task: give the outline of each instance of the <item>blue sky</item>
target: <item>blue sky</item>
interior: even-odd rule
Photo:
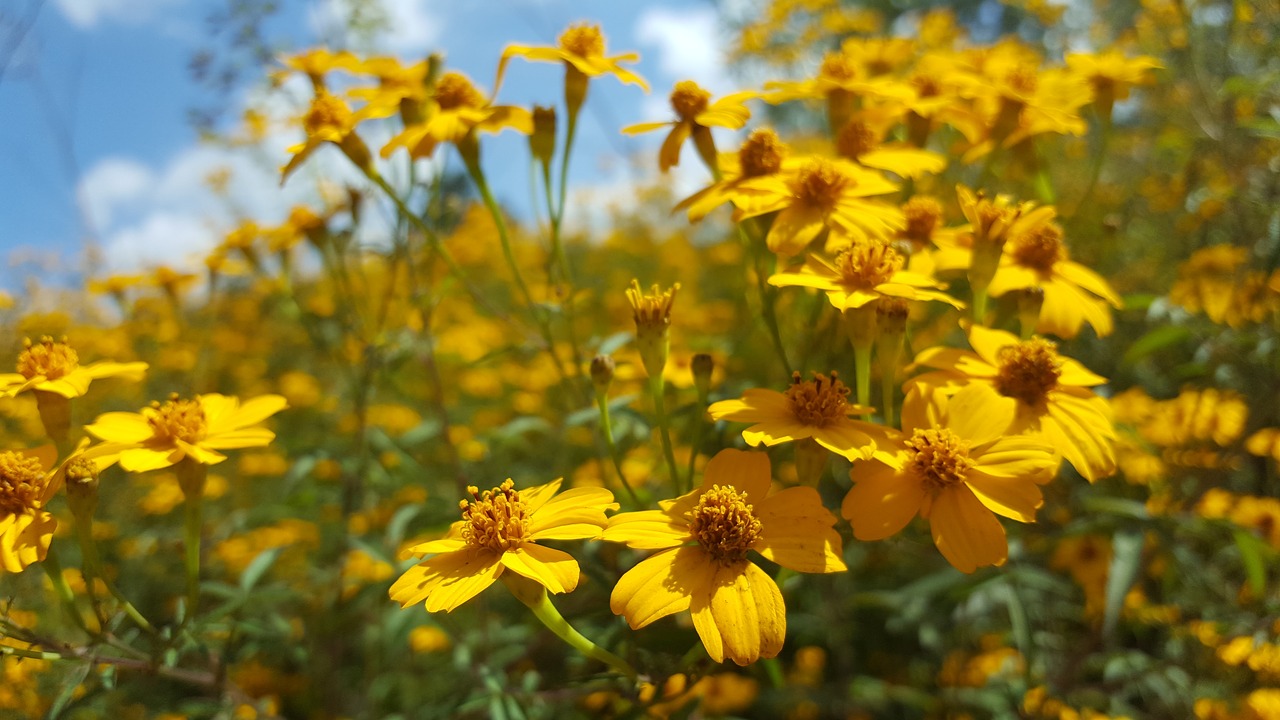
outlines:
[[[326,151],[311,173],[301,173],[280,191],[273,171],[284,159],[283,148],[299,139],[298,132],[280,128],[259,147],[231,150],[200,142],[186,120],[187,110],[204,99],[186,71],[193,50],[202,45],[205,18],[224,0],[46,0],[0,78],[0,249],[20,259],[2,283],[13,286],[27,274],[76,268],[87,238],[105,250],[100,271],[122,271],[161,263],[192,264],[239,215],[270,222],[281,219],[291,204],[314,197],[318,177],[342,174],[340,154]],[[718,92],[734,89],[723,59],[725,37],[712,2],[693,0],[661,2],[587,2],[583,0],[382,0],[392,29],[377,40],[378,49],[410,59],[440,49],[451,66],[489,87],[498,57],[506,43],[550,44],[567,24],[588,19],[602,23],[611,51],[637,50],[643,56],[637,70],[652,83],[652,95],[609,79],[593,83],[571,177],[571,187],[592,187],[598,195],[624,197],[623,188],[654,163],[634,164],[634,157],[650,158],[662,135],[623,138],[617,129],[636,121],[667,118],[666,95],[674,81],[692,77]],[[337,0],[285,0],[285,12],[271,23],[272,36],[298,49],[338,38]],[[486,166],[499,197],[519,211],[528,206],[527,167],[523,141],[508,134],[485,146]],[[525,105],[559,99],[561,70],[556,66],[515,61],[499,100]],[[259,103],[263,82],[240,87],[229,99],[232,119],[249,103]],[[224,167],[233,171],[229,198],[219,199],[206,188],[205,177]],[[1,20],[21,19],[39,0],[7,0]],[[279,93],[267,106],[283,117],[295,110]],[[690,167],[675,180],[688,188],[703,179]],[[14,32],[12,24],[0,26],[0,49],[12,46]]]

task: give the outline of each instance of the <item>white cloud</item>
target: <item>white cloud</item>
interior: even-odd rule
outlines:
[[[180,4],[185,0],[55,0],[55,5],[69,23],[81,29],[90,29],[104,21],[110,21],[135,24],[147,21],[155,17],[158,12],[168,6]]]
[[[384,14],[385,28],[378,36],[374,45],[381,51],[418,59],[425,57],[442,35],[444,19],[427,11],[426,0],[380,0],[381,9]],[[341,34],[349,24],[352,8],[351,0],[320,0],[310,8],[308,19],[311,30],[318,38],[333,39],[336,34],[341,39]]]
[[[642,111],[645,120],[667,120],[671,113],[665,92],[674,82],[687,79],[695,81],[717,96],[736,90],[736,86],[726,67],[727,39],[720,18],[715,8],[706,6],[679,9],[659,6],[648,8],[638,17],[634,37],[639,44],[658,48],[658,68],[664,76],[665,83],[654,80],[654,93],[645,99]]]
[[[136,204],[155,184],[155,180],[148,168],[129,158],[111,157],[98,162],[85,174],[81,181],[82,196],[87,206],[90,221],[96,226],[108,226],[112,224],[118,211]]]

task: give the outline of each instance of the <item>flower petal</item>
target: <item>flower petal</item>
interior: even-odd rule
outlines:
[[[610,489],[595,487],[581,487],[568,490],[555,496],[533,513],[529,527],[530,539],[559,539],[563,540],[596,538],[608,523],[605,512],[620,509]]]
[[[580,574],[579,566],[575,559],[565,552],[531,543],[525,543],[521,546],[503,553],[501,557],[502,564],[509,569],[544,586],[549,591],[553,593],[572,592],[577,586]]]
[[[771,496],[756,506],[755,513],[762,525],[762,539],[755,549],[765,558],[795,571],[813,573],[825,573],[843,571],[847,569],[842,559],[842,544],[838,533],[832,529],[836,519],[825,507],[817,491],[811,487],[792,487]]]
[[[85,430],[99,439],[108,442],[132,444],[140,443],[152,437],[153,432],[151,427],[144,416],[138,413],[120,412],[110,412],[100,415],[92,424],[85,426]]]
[[[623,513],[610,518],[608,525],[600,534],[600,539],[612,542],[621,542],[634,549],[664,549],[682,545],[692,539],[688,526],[675,515],[665,510],[644,511]]]
[[[161,449],[146,447],[131,447],[121,451],[119,458],[119,466],[126,471],[136,473],[149,471],[168,467],[180,461],[184,456],[183,450],[175,447]]]
[[[878,460],[856,463],[849,474],[855,483],[842,502],[841,513],[850,523],[856,538],[863,541],[881,540],[900,532],[918,513],[925,499],[925,492],[922,482],[910,473],[900,472]]]
[[[745,561],[731,566],[718,566],[712,583],[708,607],[696,602],[692,607],[696,630],[712,658],[721,663],[726,657],[742,667],[762,658],[775,657],[782,648],[786,631],[786,615],[782,595],[776,584],[762,569]],[[709,613],[712,627],[706,622]]]
[[[798,201],[792,203],[775,217],[766,238],[766,242],[770,251],[781,254],[792,256],[800,254],[826,227],[824,213],[817,207]]]
[[[995,515],[983,505],[967,486],[959,485],[944,490],[934,499],[929,516],[929,521],[936,546],[951,564],[964,573],[973,573],[978,567],[1003,564],[1007,557],[1007,542],[1005,532]]]
[[[763,501],[769,491],[772,482],[770,461],[767,453],[727,449],[723,449],[710,459],[704,469],[702,488],[707,490],[714,485],[731,485],[740,493],[745,494],[747,503],[754,504]]]
[[[716,564],[700,547],[687,546],[658,553],[640,562],[619,579],[610,596],[611,611],[625,618],[632,629],[640,629],[661,618],[690,608],[691,599],[697,594],[706,595],[708,583],[714,574]]]
[[[1004,435],[1016,418],[1018,401],[1001,395],[990,385],[974,383],[956,393],[948,402],[945,409],[946,417],[945,425],[967,442],[971,447],[987,443]]]
[[[8,517],[0,527],[0,568],[9,572],[19,572],[34,563],[44,560],[57,524],[55,519],[50,513],[40,510],[33,513],[19,513]]]

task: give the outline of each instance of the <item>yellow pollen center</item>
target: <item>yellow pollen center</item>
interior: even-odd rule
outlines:
[[[1033,231],[1024,233],[1015,238],[1012,243],[1011,254],[1016,263],[1044,272],[1049,272],[1054,265],[1066,259],[1065,247],[1062,241],[1062,232],[1058,228],[1047,225]]]
[[[844,284],[858,288],[869,289],[891,280],[894,274],[903,268],[905,260],[901,253],[884,241],[868,240],[855,243],[840,251],[834,262]]]
[[[581,57],[599,57],[604,55],[605,49],[605,42],[598,26],[592,25],[581,25],[568,28],[558,38],[559,47],[565,51]]]
[[[876,148],[878,144],[878,140],[875,134],[865,123],[854,121],[845,125],[840,132],[836,142],[838,154],[848,158],[855,159]]]
[[[948,428],[915,429],[912,437],[905,444],[911,468],[922,480],[927,491],[934,494],[964,481],[966,473],[975,463],[970,457],[967,443]]]
[[[842,53],[829,53],[824,58],[819,70],[819,77],[837,82],[846,82],[857,78],[857,67],[853,60]]]
[[[1020,67],[1011,71],[1006,77],[1006,84],[1015,91],[1021,94],[1029,94],[1034,93],[1038,85],[1038,77],[1035,69],[1024,67]]]
[[[1004,396],[1014,398],[1029,405],[1039,405],[1045,401],[1048,392],[1056,388],[1061,372],[1062,362],[1056,351],[1056,344],[1041,338],[1034,338],[1001,349],[999,357],[999,367],[995,383],[996,390]]]
[[[689,525],[691,533],[706,552],[723,565],[730,565],[743,561],[749,549],[758,542],[762,535],[762,523],[754,514],[752,505],[746,503],[746,498],[731,485],[714,485],[701,496],[696,507],[692,510]]]
[[[916,91],[918,96],[923,97],[933,97],[941,94],[941,87],[935,78],[925,75],[913,75],[909,81]]]
[[[692,81],[682,81],[677,83],[670,97],[670,102],[678,117],[682,120],[692,121],[699,114],[707,110],[711,94]]]
[[[462,535],[469,546],[503,552],[517,547],[528,539],[530,522],[528,506],[521,498],[512,481],[508,479],[500,486],[480,493],[476,486],[469,486],[468,491],[473,497],[473,501],[463,500],[459,502],[463,520]]]
[[[0,452],[0,513],[11,515],[22,513],[38,506],[39,498],[45,482],[45,472],[39,460],[13,451]]]
[[[828,212],[833,209],[846,186],[854,185],[854,180],[829,161],[822,159],[816,159],[803,166],[789,186],[798,199]]]
[[[197,400],[181,399],[174,393],[165,404],[153,403],[149,413],[144,413],[152,430],[154,439],[162,443],[180,440],[189,444],[197,443],[205,437],[207,430],[207,420],[202,407]]]
[[[647,295],[643,293],[637,281],[633,279],[631,286],[625,291],[633,309],[633,317],[638,330],[665,330],[670,324],[670,316],[675,296],[680,287],[678,283],[664,292],[657,284],[652,286],[651,293]]]
[[[906,227],[902,234],[906,238],[917,244],[926,244],[930,242],[934,231],[940,222],[943,211],[941,203],[933,197],[922,195],[915,195],[902,208],[906,221]]]
[[[74,349],[69,346],[65,340],[56,343],[50,336],[44,336],[38,344],[33,344],[28,338],[24,342],[25,349],[19,356],[17,362],[17,371],[29,380],[40,376],[50,380],[61,378],[78,368],[78,356]]]
[[[814,373],[814,379],[802,382],[800,372],[793,373],[791,386],[783,393],[790,404],[793,415],[801,424],[817,427],[824,427],[834,421],[847,417],[847,397],[851,390],[839,380],[837,373],[833,371],[829,378],[819,373]]]
[[[89,482],[98,478],[99,472],[96,464],[91,460],[83,458],[77,458],[66,465],[65,477],[68,482],[77,483]]]
[[[756,129],[739,149],[739,160],[743,177],[751,178],[774,174],[780,170],[788,148],[772,129]]]
[[[437,82],[433,97],[442,110],[449,110],[459,108],[480,108],[485,105],[486,99],[465,76],[458,73],[449,72],[441,76]]]
[[[351,112],[343,100],[326,92],[322,92],[313,99],[309,109],[303,119],[304,128],[309,136],[313,136],[325,130],[345,131],[350,124]]]

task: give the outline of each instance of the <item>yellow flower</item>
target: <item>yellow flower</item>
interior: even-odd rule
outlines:
[[[372,87],[356,87],[348,90],[348,96],[365,102],[365,117],[370,118],[384,118],[398,113],[407,124],[421,119],[424,105],[428,99],[428,80],[432,70],[432,63],[425,60],[406,66],[397,58],[385,56],[365,58],[352,68],[356,72],[374,76],[379,83]]]
[[[474,131],[496,133],[508,127],[527,135],[533,132],[532,116],[527,109],[513,106],[495,106],[462,74],[450,71],[439,78],[427,106],[422,122],[408,126],[382,148],[380,155],[385,158],[401,147],[407,148],[413,158],[431,157],[438,143],[447,142],[457,144],[465,140]]]
[[[356,132],[355,127],[365,116],[365,110],[353,112],[344,100],[319,86],[307,112],[300,118],[306,134],[305,142],[287,148],[292,158],[281,168],[281,184],[315,151],[325,143],[331,143],[339,147],[352,162],[363,171],[373,172],[373,162],[367,146]]]
[[[1098,54],[1068,53],[1064,58],[1070,70],[1088,81],[1093,86],[1095,107],[1103,118],[1109,120],[1114,102],[1128,98],[1130,89],[1133,85],[1150,83],[1152,79],[1149,70],[1163,68],[1156,59],[1148,56],[1126,58],[1120,50],[1114,48]]]
[[[605,511],[619,509],[608,489],[587,487],[574,488],[557,495],[562,479],[524,490],[516,490],[510,478],[500,486],[480,493],[475,486],[467,488],[474,500],[460,500],[462,520],[453,523],[445,537],[409,547],[410,554],[433,556],[409,568],[390,588],[390,598],[404,607],[424,602],[427,612],[450,612],[491,585],[507,570],[540,584],[552,593],[568,593],[577,587],[580,572],[577,562],[568,553],[537,544],[540,540],[575,540],[595,538],[606,524]]]
[[[335,70],[354,71],[360,64],[359,59],[349,51],[334,52],[326,48],[314,48],[297,54],[285,57],[281,59],[283,65],[290,70],[304,73],[308,76],[315,88],[323,88],[325,75]]]
[[[905,300],[933,300],[945,302],[957,308],[962,308],[964,304],[933,288],[942,287],[929,277],[903,270],[905,259],[889,242],[875,239],[857,241],[841,250],[831,262],[811,253],[804,264],[798,269],[775,274],[768,279],[769,284],[782,287],[794,286],[815,288],[826,292],[831,305],[842,311],[859,308],[885,297],[899,298]]]
[[[832,529],[835,519],[822,504],[816,489],[796,486],[770,495],[771,471],[767,454],[724,449],[708,462],[701,487],[679,498],[660,502],[661,510],[626,513],[612,517],[601,538],[637,549],[661,551],[637,564],[620,578],[610,597],[612,612],[623,616],[634,630],[663,617],[689,609],[695,628],[711,658],[718,663],[728,658],[741,666],[779,654],[785,638],[786,618],[782,594],[772,578],[748,559],[749,550],[794,571],[827,573],[845,571],[839,535]]]
[[[1236,286],[1241,282],[1241,270],[1248,259],[1250,251],[1245,247],[1221,244],[1198,250],[1179,266],[1177,278],[1170,290],[1169,295],[1171,301],[1193,313],[1202,311],[1214,322],[1223,322],[1229,311]]]
[[[721,127],[737,130],[743,128],[751,113],[745,106],[745,100],[755,97],[755,93],[745,92],[731,94],[711,103],[711,94],[692,81],[681,81],[676,84],[670,98],[671,105],[677,116],[676,121],[640,123],[623,128],[622,133],[630,135],[645,133],[664,128],[671,128],[660,150],[659,165],[661,171],[665,172],[678,164],[681,149],[685,141],[692,137],[698,150],[708,164],[716,164],[716,157],[709,127]]]
[[[736,153],[720,153],[717,160],[722,178],[677,204],[675,210],[687,209],[690,222],[700,221],[712,210],[727,202],[732,202],[738,209],[748,209],[756,202],[770,198],[769,193],[745,187],[745,183],[755,178],[772,176],[781,172],[786,165],[795,163],[788,158],[788,147],[780,139],[775,131],[769,128],[758,128],[751,133]]]
[[[890,237],[905,225],[900,209],[891,205],[865,198],[897,192],[898,186],[876,173],[845,161],[814,157],[791,172],[754,178],[742,182],[740,188],[759,193],[762,197],[747,208],[740,208],[734,218],[738,220],[777,212],[765,241],[772,252],[796,256],[825,230],[844,234],[856,240],[871,237]]]
[[[1007,556],[1006,534],[996,514],[1023,522],[1034,522],[1036,510],[1044,503],[1039,485],[1051,480],[1059,463],[1051,447],[1039,438],[1007,434],[1007,429],[1014,421],[1015,409],[1009,405],[990,408],[979,387],[972,387],[957,394],[940,409],[931,401],[915,398],[903,406],[902,433],[891,448],[887,447],[868,463],[856,463],[849,473],[855,484],[842,503],[842,513],[850,522],[856,538],[865,541],[884,539],[902,530],[917,514],[928,520],[936,546],[953,566],[967,574],[982,566],[1003,564]]]
[[[926,174],[936,174],[943,171],[947,164],[946,157],[935,152],[897,142],[885,143],[884,138],[892,124],[883,122],[875,124],[862,120],[851,120],[840,129],[836,139],[836,150],[840,156],[866,167],[888,171],[904,178],[916,178]]]
[[[7,451],[0,452],[0,568],[7,572],[20,572],[31,564],[43,560],[57,524],[55,518],[44,508],[59,487],[50,471],[56,459],[56,449],[51,445],[29,450]]]
[[[649,86],[642,77],[622,66],[622,63],[633,63],[639,61],[639,55],[633,52],[625,53],[611,57],[606,56],[606,43],[598,25],[583,24],[569,27],[559,36],[557,47],[537,47],[517,45],[509,45],[503,51],[499,63],[495,88],[501,85],[507,62],[513,57],[522,57],[528,60],[543,62],[563,62],[566,70],[566,101],[571,114],[575,114],[585,98],[587,78],[608,74],[613,75],[625,84],[634,84],[648,92]]]
[[[237,397],[214,394],[197,395],[194,399],[180,399],[175,393],[164,405],[157,402],[137,413],[121,412],[105,413],[85,428],[89,433],[108,444],[124,470],[131,472],[143,472],[171,466],[189,457],[196,462],[210,465],[227,459],[219,450],[266,446],[275,438],[274,433],[264,428],[252,427],[287,407],[285,399],[278,395],[263,395],[242,403]]]
[[[744,440],[753,447],[763,444],[767,447],[811,438],[823,447],[852,460],[871,457],[877,445],[871,433],[879,434],[878,426],[850,419],[850,415],[868,414],[873,410],[847,402],[849,391],[833,371],[829,378],[817,372],[812,380],[802,381],[800,372],[793,373],[791,386],[783,393],[768,389],[754,388],[745,390],[741,399],[718,401],[707,408],[712,419],[754,424],[742,432]]]
[[[1089,388],[1107,382],[1074,360],[1060,356],[1054,343],[1040,338],[1021,341],[1010,333],[974,325],[969,332],[969,341],[975,352],[946,348],[932,348],[919,353],[913,365],[936,368],[908,382],[908,396],[953,395],[970,384],[983,387],[987,410],[994,414],[1004,413],[1009,407],[1016,410],[1016,419],[1007,431],[1011,434],[1028,433],[1038,434],[1060,451],[1078,472],[1091,482],[1115,473],[1116,463],[1113,442],[1116,436],[1108,403]]]
[[[69,399],[83,396],[93,380],[118,377],[133,381],[140,381],[148,366],[145,362],[120,363],[112,362],[99,362],[80,366],[77,352],[64,340],[55,342],[51,337],[45,336],[37,345],[25,339],[24,349],[17,359],[16,373],[0,374],[0,395],[11,397],[28,390],[53,393]]]

